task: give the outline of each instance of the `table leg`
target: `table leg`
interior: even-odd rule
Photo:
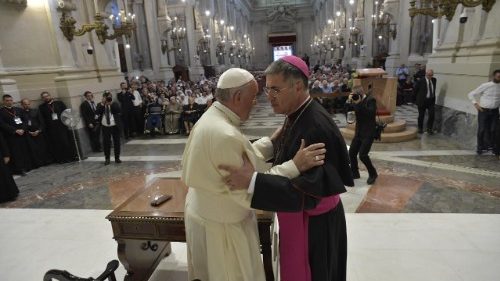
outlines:
[[[118,256],[120,261],[124,266],[127,271],[127,275],[125,276],[125,280],[130,281],[147,281],[161,260],[171,253],[171,244],[167,241],[151,241],[145,240],[123,239],[117,239],[118,245]]]
[[[263,255],[263,259],[264,269],[266,277],[266,281],[274,281],[274,276],[272,266],[272,262],[271,239],[271,232],[270,227],[271,223],[265,223],[259,222],[258,226],[261,246],[261,252]]]

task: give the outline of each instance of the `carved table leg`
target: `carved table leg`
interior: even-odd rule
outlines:
[[[261,246],[261,252],[263,255],[263,259],[264,269],[266,277],[266,281],[274,281],[274,278],[272,266],[271,238],[270,227],[271,222],[265,223],[259,222],[258,226]]]
[[[117,239],[118,245],[118,257],[120,261],[124,266],[127,271],[127,275],[125,276],[125,280],[136,281],[147,281],[161,260],[171,253],[171,244],[167,241],[133,240],[135,239]]]

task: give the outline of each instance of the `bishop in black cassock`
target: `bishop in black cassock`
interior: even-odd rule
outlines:
[[[289,281],[346,281],[347,242],[345,215],[339,195],[346,191],[345,186],[354,186],[346,145],[340,132],[331,117],[319,103],[311,99],[307,91],[308,68],[302,60],[294,56],[286,56],[275,62],[266,70],[266,86],[265,91],[275,111],[287,115],[281,134],[273,144],[275,166],[293,158],[301,143],[302,138],[306,141],[306,145],[313,143],[325,143],[326,153],[324,165],[313,168],[290,180],[284,177],[254,172],[251,181],[247,173],[239,173],[246,175],[238,178],[238,173],[232,173],[226,181],[236,189],[248,188],[253,195],[251,204],[253,208],[270,211],[277,211],[280,228],[280,257],[281,279]],[[293,110],[280,111],[283,104],[296,104]],[[286,99],[295,99],[294,103],[282,102]],[[231,183],[244,183],[244,187]],[[297,81],[288,81],[293,77]]]

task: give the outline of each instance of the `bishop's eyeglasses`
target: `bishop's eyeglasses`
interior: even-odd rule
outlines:
[[[277,87],[263,87],[264,93],[268,96],[276,97],[277,96],[284,90],[288,88],[288,87],[279,88]]]

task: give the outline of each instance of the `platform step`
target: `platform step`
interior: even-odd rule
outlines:
[[[406,121],[404,120],[395,120],[394,122],[388,123],[385,129],[384,128],[384,133],[390,133],[399,132],[403,132],[406,128]],[[347,124],[347,128],[352,129],[350,130],[355,130],[355,124]]]
[[[387,132],[382,133],[382,136],[381,141],[377,141],[375,142],[388,143],[394,143],[408,141],[412,140],[416,138],[417,138],[417,128],[415,127],[407,127],[404,131],[400,132],[386,133]],[[342,128],[340,129],[342,134],[345,138],[352,139],[354,135],[354,130],[347,128]]]

